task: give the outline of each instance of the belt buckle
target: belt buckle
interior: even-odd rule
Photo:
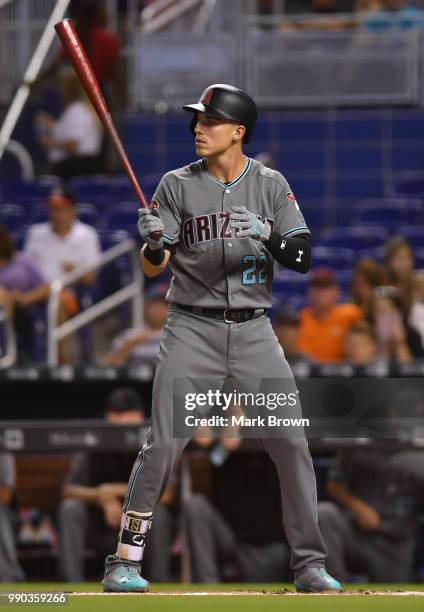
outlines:
[[[224,321],[229,324],[231,324],[235,322],[236,321],[227,319],[227,312],[231,310],[231,309],[228,308],[224,310]]]

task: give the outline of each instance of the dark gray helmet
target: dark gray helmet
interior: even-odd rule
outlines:
[[[213,116],[229,120],[238,122],[246,127],[246,132],[244,138],[245,143],[249,142],[251,136],[257,119],[257,108],[253,99],[245,92],[233,86],[224,84],[215,84],[207,87],[202,93],[197,104],[184,105],[183,109],[194,113],[190,126],[193,133],[197,122],[196,112],[201,112]]]

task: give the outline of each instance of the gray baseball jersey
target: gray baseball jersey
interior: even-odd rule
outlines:
[[[159,205],[159,212],[164,225],[164,240],[167,245],[178,245],[169,263],[173,276],[167,299],[176,303],[213,308],[251,308],[270,307],[272,303],[271,290],[273,277],[274,259],[262,242],[248,238],[240,239],[229,224],[230,205],[242,205],[262,219],[268,219],[273,228],[283,236],[291,236],[301,233],[309,233],[303,216],[287,181],[279,172],[269,169],[259,162],[249,159],[242,174],[229,184],[222,183],[208,173],[204,159],[164,175],[153,197]]]

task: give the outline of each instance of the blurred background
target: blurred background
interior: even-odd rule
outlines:
[[[250,92],[260,108],[259,122],[246,154],[285,174],[312,232],[313,259],[311,272],[301,276],[280,268],[275,270],[274,301],[270,314],[277,335],[298,379],[325,378],[329,389],[344,383],[354,390],[357,379],[402,381],[400,392],[378,404],[387,428],[343,438],[323,437],[309,440],[318,479],[319,519],[329,549],[328,570],[338,579],[357,582],[413,582],[424,578],[424,399],[421,381],[424,369],[424,1],[415,0],[0,0],[0,542],[0,582],[99,579],[105,554],[114,548],[125,486],[134,459],[147,433],[155,362],[166,317],[167,273],[154,280],[144,278],[138,261],[137,204],[133,190],[54,33],[53,23],[70,16],[86,49],[136,173],[149,199],[164,172],[194,161],[193,141],[182,104],[194,102],[210,83],[232,83]],[[147,552],[145,576],[155,581],[282,581],[291,579],[279,505],[279,489],[274,467],[253,441],[234,438],[211,439],[205,432],[194,439],[157,509]],[[346,415],[346,395],[328,392],[323,405],[331,417]]]

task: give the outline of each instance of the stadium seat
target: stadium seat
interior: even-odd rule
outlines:
[[[101,219],[101,215],[98,209],[98,207],[91,203],[85,202],[79,202],[77,205],[77,211],[78,217],[81,222],[86,223],[90,225],[95,226],[100,223]]]
[[[424,225],[405,225],[399,227],[396,233],[402,236],[415,248],[420,248],[424,247]]]
[[[44,200],[47,198],[53,187],[58,181],[57,177],[45,176],[33,181],[11,180],[2,181],[0,187],[0,200],[3,202],[11,202],[24,204],[28,202],[33,202],[35,198]]]
[[[8,230],[12,232],[19,229],[25,225],[28,221],[25,214],[25,209],[21,205],[12,203],[2,203],[0,206],[0,222],[6,226]]]
[[[355,226],[350,228],[336,228],[326,229],[321,232],[318,241],[318,246],[348,248],[354,251],[369,249],[382,246],[387,238],[387,232],[382,226],[365,226],[359,227]]]
[[[113,179],[107,176],[99,175],[100,176],[81,177],[77,177],[71,180],[70,184],[77,200],[81,202],[89,202],[98,205],[107,205],[118,200],[119,198],[116,193],[113,186]]]
[[[397,198],[389,199],[369,199],[358,202],[355,206],[355,213],[354,223],[358,225],[382,225],[387,228],[395,229],[402,224],[413,224],[422,222],[424,219],[424,205],[419,199]]]
[[[334,269],[349,269],[352,267],[354,258],[354,251],[346,248],[330,248],[322,246],[318,246],[312,248],[312,261],[311,265],[312,269],[324,267]]]
[[[125,230],[132,234],[136,231],[138,216],[137,209],[138,211],[139,205],[135,202],[122,202],[117,206],[110,206],[97,226],[103,229],[120,230]]]
[[[406,172],[402,172],[394,175],[393,180],[393,193],[408,196],[416,196],[424,199],[424,172],[420,171],[408,171]]]

